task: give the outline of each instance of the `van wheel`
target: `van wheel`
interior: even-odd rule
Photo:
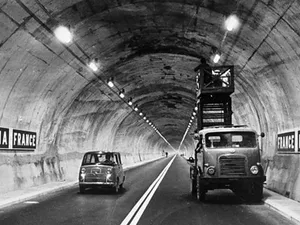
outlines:
[[[204,189],[204,185],[201,183],[200,178],[201,177],[197,176],[197,184],[196,188],[197,200],[199,201],[203,201],[205,200],[206,190]]]
[[[125,187],[123,187],[125,179],[125,176],[123,176],[123,181],[120,185],[119,189],[121,190]]]
[[[81,186],[79,188],[79,192],[82,194],[86,193],[85,192],[85,188]]]
[[[119,180],[117,180],[117,183],[115,187],[114,186],[114,191],[115,193],[119,193],[119,187],[120,189]]]

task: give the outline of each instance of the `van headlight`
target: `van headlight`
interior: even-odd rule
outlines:
[[[112,175],[113,174],[109,173],[107,174],[106,175],[106,180],[108,181],[112,181]]]
[[[255,175],[258,174],[259,170],[257,166],[255,165],[254,165],[250,168],[250,172]]]

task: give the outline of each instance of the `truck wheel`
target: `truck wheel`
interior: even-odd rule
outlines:
[[[197,200],[200,201],[204,201],[205,199],[206,190],[204,189],[204,185],[201,183],[200,178],[201,177],[197,176],[197,183],[196,188]]]
[[[192,196],[195,196],[197,191],[196,183],[195,179],[191,179],[190,184],[190,188]]]
[[[263,184],[261,183],[255,182],[251,182],[249,189],[249,193],[251,198],[252,198],[252,200],[256,202],[260,202],[262,200],[263,196]]]

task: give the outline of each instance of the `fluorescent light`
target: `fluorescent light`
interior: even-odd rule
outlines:
[[[61,26],[57,27],[54,31],[54,33],[57,39],[62,42],[66,44],[70,43],[72,41],[73,37],[73,36],[68,28],[64,26]]]

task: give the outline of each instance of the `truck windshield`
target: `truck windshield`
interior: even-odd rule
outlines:
[[[83,165],[103,164],[109,165],[107,164],[112,164],[116,163],[114,161],[113,154],[109,153],[104,153],[100,154],[96,153],[87,153],[84,157],[82,164]]]
[[[252,148],[257,146],[256,140],[256,136],[254,132],[213,132],[215,133],[210,133],[206,134],[205,139],[205,146],[208,148]]]

